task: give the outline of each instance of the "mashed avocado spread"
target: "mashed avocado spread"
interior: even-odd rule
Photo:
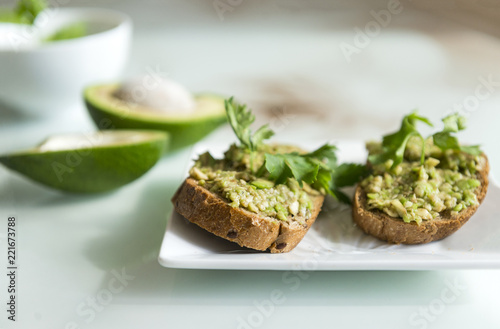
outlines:
[[[425,160],[423,166],[420,161],[422,143],[420,139],[412,137],[408,143],[404,156],[404,161],[395,167],[392,160],[373,166],[373,173],[360,183],[367,196],[367,204],[369,209],[378,209],[390,216],[402,218],[406,222],[415,222],[419,224],[423,221],[439,218],[443,212],[449,212],[453,215],[468,207],[478,204],[477,195],[478,188],[481,184],[476,174],[485,164],[485,158],[480,155],[476,156],[457,150],[442,150],[434,145],[432,139],[427,139],[425,143]],[[377,142],[368,142],[367,148],[370,155],[381,152],[381,144]]]
[[[312,203],[310,196],[321,194],[304,182],[302,189],[294,178],[289,178],[285,184],[276,184],[265,176],[256,177],[250,169],[250,152],[246,149],[233,145],[226,151],[223,159],[214,159],[208,152],[201,155],[189,172],[191,178],[197,180],[199,185],[228,200],[230,205],[236,208],[240,207],[254,213],[284,221],[296,221],[300,218],[299,222],[307,220],[311,217]],[[260,168],[264,162],[264,154],[286,153],[300,150],[295,147],[283,145],[263,145],[261,149],[253,159],[253,168]]]

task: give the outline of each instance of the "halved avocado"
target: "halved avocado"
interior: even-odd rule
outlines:
[[[176,150],[192,144],[200,140],[222,124],[227,122],[224,105],[224,98],[213,94],[198,94],[194,96],[198,107],[194,113],[186,114],[171,114],[163,113],[135,104],[127,102],[115,97],[115,93],[119,88],[120,84],[101,84],[87,87],[84,91],[84,100],[91,117],[99,129],[146,129],[166,131],[171,135],[169,150]]]
[[[26,150],[0,156],[0,163],[13,170],[37,182],[56,189],[76,193],[87,193],[104,192],[118,188],[135,180],[144,174],[155,165],[167,148],[169,135],[161,131],[119,130],[121,131],[100,131],[88,134],[72,134],[52,136],[36,147]]]

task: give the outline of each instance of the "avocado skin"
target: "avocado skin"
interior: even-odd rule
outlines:
[[[159,121],[148,118],[142,118],[137,115],[129,116],[114,112],[108,109],[96,106],[95,102],[88,98],[85,93],[84,98],[85,104],[91,117],[99,130],[116,129],[142,129],[162,131],[168,132],[170,136],[169,151],[175,151],[198,142],[218,127],[227,122],[226,114],[223,110],[220,115],[181,121],[171,122],[165,120]],[[224,106],[223,98],[221,97],[221,107]]]
[[[168,135],[162,134],[162,138],[141,142],[136,145],[104,147],[89,149],[82,149],[71,151],[55,151],[39,153],[31,153],[27,152],[0,156],[0,162],[7,167],[24,175],[34,181],[59,190],[76,193],[93,193],[110,191],[131,182],[140,177],[153,167],[162,156],[168,145]]]

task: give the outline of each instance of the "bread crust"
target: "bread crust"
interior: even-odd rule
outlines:
[[[193,178],[187,178],[179,188],[172,199],[176,211],[191,222],[220,237],[246,247],[263,251],[270,249],[271,253],[280,253],[289,252],[300,242],[319,214],[324,200],[324,195],[312,196],[313,208],[311,216],[303,225],[297,222],[288,223],[269,217],[264,217],[241,208],[234,208],[229,205],[228,201],[204,188]]]
[[[368,210],[366,193],[360,185],[358,185],[355,192],[353,203],[353,219],[358,226],[366,233],[388,242],[398,244],[422,244],[442,239],[452,234],[462,227],[476,211],[479,205],[468,207],[460,212],[456,215],[452,216],[450,211],[443,213],[440,218],[432,220],[424,221],[419,225],[414,222],[406,223],[400,218],[396,218],[389,216],[381,210],[376,209]],[[486,161],[483,169],[477,173],[477,178],[481,183],[477,196],[480,205],[484,199],[487,192],[489,182],[488,178],[489,170],[489,163],[487,157],[483,155]]]

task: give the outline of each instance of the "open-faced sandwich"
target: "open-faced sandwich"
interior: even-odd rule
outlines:
[[[487,191],[489,166],[487,156],[476,146],[465,146],[460,144],[454,134],[465,129],[465,118],[455,113],[443,119],[444,129],[424,139],[415,127],[418,121],[432,126],[428,119],[420,116],[415,112],[404,117],[400,130],[384,137],[382,142],[367,142],[369,155],[367,164],[373,172],[359,184],[355,193],[353,205],[353,219],[362,230],[378,238],[392,243],[415,244],[425,243],[445,238],[461,228],[475,212],[485,197]]]
[[[290,251],[300,242],[319,214],[326,194],[330,194],[339,200],[349,202],[349,198],[338,189],[342,187],[355,184],[365,172],[365,165],[349,164],[338,165],[334,146],[326,144],[312,152],[308,152],[296,146],[263,143],[275,134],[267,125],[260,127],[253,135],[249,129],[255,118],[246,106],[235,103],[232,98],[225,102],[226,113],[230,124],[240,143],[231,145],[222,158],[216,159],[208,152],[201,155],[189,172],[189,176],[180,187],[172,199],[176,211],[191,222],[216,235],[245,247],[263,251],[268,249],[273,253],[281,253]]]

